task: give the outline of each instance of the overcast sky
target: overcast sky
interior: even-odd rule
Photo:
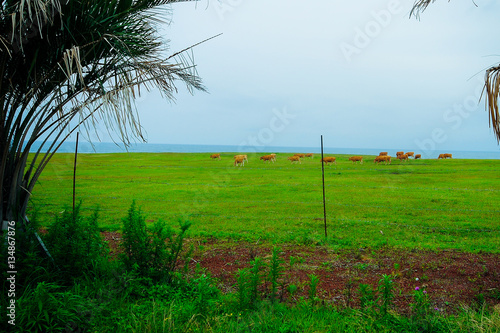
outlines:
[[[421,14],[420,20],[408,17],[414,0],[358,0],[354,1],[324,0],[297,1],[293,0],[204,0],[197,3],[179,3],[172,6],[172,22],[160,31],[170,42],[170,51],[174,52],[218,34],[222,35],[196,47],[194,51],[198,72],[209,92],[190,95],[181,83],[174,103],[166,102],[155,92],[144,94],[136,102],[149,143],[242,145],[255,146],[319,146],[321,134],[327,147],[352,148],[375,148],[413,150],[479,150],[500,151],[490,127],[483,100],[479,102],[485,69],[500,62],[500,54],[497,34],[500,29],[500,3],[494,0],[438,1]]]

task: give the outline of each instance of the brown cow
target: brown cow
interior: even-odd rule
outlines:
[[[292,164],[294,162],[299,162],[299,164],[301,164],[300,157],[295,155],[293,156],[288,157],[288,160],[290,160]]]
[[[375,163],[379,164],[377,163],[384,162],[386,164],[391,163],[391,156],[379,156],[374,159],[374,163]]]
[[[398,152],[397,151],[396,156],[404,155],[404,152],[402,151]]]
[[[407,153],[408,157],[413,157],[414,156],[414,152],[407,152],[406,155]]]
[[[216,159],[221,160],[220,154],[213,154],[209,157],[213,160]]]
[[[379,156],[387,156],[388,154],[388,152],[381,152],[380,151]]]
[[[313,158],[314,156],[314,154],[312,153],[309,153],[305,154],[305,157],[308,157]]]
[[[452,154],[444,154],[444,158],[447,159],[445,158],[450,158],[451,159],[452,158]]]
[[[322,163],[323,162],[328,165],[330,163],[335,163],[335,165],[337,164],[336,161],[336,157],[325,157],[322,159]]]
[[[399,158],[401,162],[409,160],[408,159],[408,155],[406,154],[401,155],[397,156],[398,160]]]
[[[438,159],[445,159],[445,155],[444,157],[445,154],[439,154]]]
[[[415,157],[415,161],[417,159],[421,159],[421,154],[416,154]]]
[[[263,155],[265,156],[261,156],[260,159],[261,160],[265,161],[264,162],[268,161],[272,161],[274,163],[275,160],[272,155]]]
[[[349,161],[353,161],[351,162],[356,163],[359,161],[361,165],[363,162],[363,157],[361,156],[353,156],[349,158]]]
[[[244,166],[245,158],[242,156],[237,156],[239,157],[235,157],[234,162],[234,166]]]
[[[295,154],[294,155],[294,156],[298,156],[300,158],[304,158],[305,156],[306,155],[301,153],[297,153]]]
[[[236,155],[235,154],[234,159],[240,158],[240,157],[244,159],[244,162],[245,160],[248,164],[248,158],[246,154],[244,155]]]

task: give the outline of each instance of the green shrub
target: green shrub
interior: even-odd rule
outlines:
[[[144,217],[139,207],[137,209],[134,201],[129,209],[127,217],[123,218],[123,240],[122,244],[123,252],[121,258],[127,270],[137,272],[139,276],[152,278],[155,281],[162,281],[171,282],[176,275],[178,262],[181,256],[185,234],[190,226],[189,222],[180,223],[180,232],[176,235],[174,231],[162,221],[157,221],[150,232],[147,228]],[[190,255],[190,251],[184,254],[185,259]]]
[[[75,208],[75,210],[65,209],[60,217],[56,215],[56,220],[48,229],[48,233],[44,239],[48,249],[55,263],[60,270],[61,276],[63,280],[70,281],[80,277],[86,272],[104,269],[103,265],[107,262],[107,248],[98,230],[98,209],[95,209],[90,217],[85,218],[80,213],[81,201]]]
[[[136,208],[135,202],[134,200],[130,208],[129,208],[127,217],[122,219],[123,227],[122,245],[123,251],[121,258],[127,270],[131,270],[134,268],[144,275],[146,275],[149,264],[149,261],[151,253],[151,245],[149,241],[149,237],[146,226],[145,218],[142,214],[140,209]]]

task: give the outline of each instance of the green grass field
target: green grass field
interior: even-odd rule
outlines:
[[[275,164],[259,161],[260,154],[249,155],[249,163],[242,167],[233,167],[233,153],[221,154],[222,161],[212,161],[206,153],[125,153],[121,154],[78,154],[76,187],[77,201],[81,200],[84,211],[100,206],[100,222],[103,229],[120,229],[121,221],[134,199],[151,222],[161,219],[177,226],[179,218],[193,221],[190,236],[228,237],[253,241],[262,240],[278,243],[293,242],[304,244],[321,243],[339,247],[377,247],[385,245],[408,248],[433,249],[454,249],[500,253],[500,160],[411,160],[405,164],[395,160],[391,165],[373,164],[373,156],[365,156],[365,164],[352,164],[346,155],[337,155],[338,166],[325,166],[326,202],[328,237],[324,238],[321,162],[317,154],[314,159],[304,159],[301,164],[292,164],[286,159],[293,154],[279,153]],[[53,216],[72,204],[73,154],[56,154],[42,175],[33,193],[32,204],[40,213],[42,224],[53,220]]]

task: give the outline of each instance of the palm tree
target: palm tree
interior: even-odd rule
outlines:
[[[500,113],[499,108],[500,86],[500,65],[493,66],[486,70],[485,77],[485,84],[484,88],[486,99],[486,107],[489,113],[489,119],[490,125],[493,129],[497,139],[497,143],[500,143]],[[421,12],[422,12],[432,3],[437,0],[417,0],[414,4],[409,16],[414,16],[418,18]]]
[[[22,227],[30,195],[37,180],[50,159],[64,141],[79,127],[84,127],[88,132],[95,128],[96,124],[101,123],[123,143],[129,144],[131,139],[144,140],[134,100],[142,89],[157,89],[168,99],[173,99],[173,95],[177,90],[175,84],[179,81],[187,85],[188,90],[205,90],[189,57],[184,54],[195,45],[164,58],[161,53],[167,49],[156,31],[156,25],[168,21],[171,9],[169,5],[183,0],[0,0],[0,202],[0,215],[4,221],[17,220]],[[28,154],[36,141],[43,143],[29,159]]]

